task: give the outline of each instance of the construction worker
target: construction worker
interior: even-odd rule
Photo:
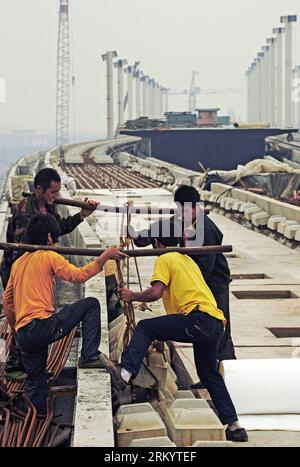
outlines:
[[[205,280],[216,300],[219,309],[223,310],[227,323],[226,329],[219,345],[218,357],[220,361],[227,360],[236,359],[234,346],[231,335],[231,325],[229,303],[229,296],[230,272],[226,258],[222,253],[210,255],[191,256],[200,269]],[[200,202],[200,196],[198,192],[194,187],[188,186],[182,186],[177,189],[173,200],[180,206],[180,213],[170,219],[170,224],[177,226],[182,233],[181,246],[187,246],[184,239],[184,232],[187,225],[184,224],[181,214],[185,210],[191,212],[186,212],[187,216],[193,223],[195,229],[199,228],[203,230],[202,241],[200,245],[194,241],[192,246],[206,246],[221,245],[223,240],[223,234],[211,219],[203,212],[200,216],[196,205]],[[128,226],[128,232],[137,247],[145,247],[151,244],[151,232],[156,232],[158,223],[154,223],[147,229],[137,233],[132,226]]]
[[[55,278],[74,283],[83,283],[100,272],[108,259],[118,260],[128,257],[116,248],[109,248],[95,260],[81,268],[77,268],[60,255],[52,251],[40,251],[25,253],[13,263],[9,281],[5,290],[3,298],[3,307],[10,326],[16,333],[16,338],[21,351],[22,360],[27,374],[26,387],[29,398],[36,408],[39,414],[46,414],[46,409],[48,392],[46,367],[48,352],[48,345],[68,335],[73,328],[82,322],[82,331],[83,341],[80,364],[81,368],[104,368],[103,355],[99,351],[101,333],[100,312],[100,304],[96,298],[86,298],[75,303],[64,307],[58,313],[54,313],[54,294]],[[51,246],[56,243],[60,234],[60,227],[53,215],[37,213],[33,216],[28,225],[26,233],[28,243],[35,245],[46,245]]]
[[[111,361],[107,368],[111,375],[113,383],[119,390],[123,390],[130,380],[138,374],[144,358],[146,357],[150,346],[153,342],[173,340],[179,342],[192,343],[194,348],[194,358],[198,375],[209,391],[222,423],[227,426],[226,435],[228,440],[243,442],[248,440],[247,433],[239,424],[235,409],[222,377],[218,371],[218,344],[223,334],[226,321],[223,312],[218,308],[212,293],[206,283],[200,270],[195,263],[189,256],[174,252],[168,252],[158,257],[155,264],[150,288],[138,294],[123,287],[118,290],[120,298],[126,302],[154,302],[162,297],[167,315],[139,321],[128,347],[123,354],[120,367]],[[179,238],[170,237],[166,238],[161,237],[154,240],[154,248],[164,248],[177,246]]]
[[[58,173],[54,169],[46,168],[37,173],[34,180],[35,192],[25,199],[15,208],[14,213],[9,222],[6,237],[8,243],[13,243],[26,242],[25,231],[29,221],[34,214],[39,212],[44,213],[48,213],[55,217],[60,227],[60,235],[65,235],[70,233],[87,217],[92,213],[92,210],[83,209],[77,214],[66,218],[62,218],[58,215],[54,201],[58,198],[61,187],[61,179]],[[19,380],[25,379],[26,377],[20,356],[19,350],[13,338],[13,341],[10,350],[5,369],[5,375],[8,379]],[[0,267],[0,273],[4,290],[6,288],[9,278],[12,265],[21,254],[10,251],[5,251],[3,257]],[[100,203],[90,200],[86,200],[92,207],[96,207]]]

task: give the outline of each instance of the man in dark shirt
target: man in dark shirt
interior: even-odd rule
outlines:
[[[6,239],[8,243],[26,243],[26,237],[25,233],[27,225],[35,213],[48,213],[54,216],[60,227],[61,235],[65,235],[70,233],[87,217],[94,211],[83,209],[76,215],[63,218],[58,214],[54,201],[58,198],[61,187],[61,179],[58,173],[53,169],[47,168],[38,172],[35,178],[34,183],[35,191],[31,196],[24,199],[15,209],[12,217],[9,222],[7,232]],[[21,379],[27,376],[24,372],[19,350],[13,339],[8,359],[6,363],[5,374],[7,378],[16,379]],[[13,264],[22,254],[5,250],[0,267],[0,271],[3,287],[5,289],[9,279],[11,269]],[[88,201],[93,208],[99,204],[94,201]]]
[[[230,272],[226,258],[222,253],[211,255],[191,256],[200,269],[205,280],[212,292],[216,300],[218,308],[222,310],[227,321],[226,329],[219,346],[219,360],[225,360],[236,359],[234,347],[231,335],[231,329],[229,303],[229,296]],[[197,209],[197,205],[200,201],[200,196],[198,192],[194,187],[188,186],[182,186],[175,192],[174,201],[183,208],[185,203],[189,203],[190,215],[194,224],[198,221],[203,219],[203,240],[200,246],[222,245],[223,238],[223,234],[210,218],[205,214],[198,215]],[[141,247],[146,247],[152,243],[153,231],[155,235],[159,223],[155,223],[148,229],[138,232],[136,232],[130,225],[128,229],[129,234],[133,239],[136,246]],[[170,224],[183,223],[183,219],[175,215],[170,220]],[[185,246],[184,236],[183,234],[181,244]],[[194,242],[192,246],[196,246]],[[185,227],[182,227],[183,232]]]

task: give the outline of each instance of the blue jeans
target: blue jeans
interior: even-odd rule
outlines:
[[[218,346],[224,332],[223,323],[215,318],[207,314],[200,311],[195,311],[186,316],[177,314],[148,319],[140,321],[135,330],[129,346],[122,356],[122,367],[137,376],[144,359],[152,342],[156,340],[161,341],[173,340],[177,342],[192,343],[194,350],[194,356],[197,373],[201,381],[209,391],[213,402],[219,414],[220,420],[224,425],[233,423],[239,419],[230,396],[228,392],[223,379],[218,370]]]
[[[22,360],[28,377],[26,381],[26,387],[29,398],[36,408],[39,414],[45,414],[47,410],[47,404],[48,390],[46,369],[48,353],[48,345],[61,339],[68,335],[72,329],[82,322],[82,335],[83,339],[81,357],[86,360],[94,360],[98,358],[101,333],[100,310],[100,305],[97,299],[93,298],[86,298],[71,305],[67,305],[60,311],[49,318],[44,320],[35,319],[27,325],[21,328],[17,332],[17,341],[21,350]]]

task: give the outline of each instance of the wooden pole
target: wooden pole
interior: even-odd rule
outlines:
[[[76,248],[68,247],[50,246],[32,245],[17,243],[0,243],[0,250],[25,252],[48,251],[54,251],[61,255],[86,256],[91,257],[100,256],[106,249],[96,249]],[[199,255],[214,254],[232,252],[232,246],[203,246],[205,247],[175,248],[148,249],[125,250],[121,250],[130,257],[152,257],[159,256],[166,253],[176,252],[189,255]]]
[[[69,199],[61,198],[57,198],[54,203],[60,205],[64,205],[68,206],[77,207],[81,209],[86,209],[92,211],[98,210],[97,211],[113,213],[127,214],[127,206],[120,206],[104,205],[100,204],[96,207],[78,200]],[[175,208],[157,207],[158,206],[133,205],[131,209],[131,213],[134,214],[154,215],[165,214],[174,215],[176,210]],[[27,193],[23,192],[22,195],[23,197],[27,197],[31,196],[31,193]],[[209,214],[210,210],[208,209],[204,209],[205,214]]]

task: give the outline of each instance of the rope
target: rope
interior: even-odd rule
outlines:
[[[134,311],[132,303],[130,303],[124,302],[123,309],[126,320],[126,328],[124,334],[123,341],[124,349],[128,348],[129,343],[135,328],[136,328],[136,324]],[[121,267],[120,261],[116,261],[117,267],[118,277],[118,281],[119,287],[125,286],[124,285],[124,279]]]
[[[124,333],[123,342],[124,350],[128,347],[130,341],[135,328],[136,328],[136,324],[134,311],[132,303],[124,302],[123,307],[124,314],[126,319],[126,328]],[[120,239],[120,246],[123,250],[126,246],[128,251],[129,245],[128,237],[123,237],[122,233],[124,225],[125,216],[123,212],[122,217]],[[118,283],[119,287],[123,287],[125,284],[124,277],[120,261],[116,261],[118,276]],[[131,219],[131,210],[132,202],[129,201],[127,205],[127,211],[126,215],[127,219],[127,226]],[[130,285],[129,268],[129,258],[123,261],[123,265],[126,264],[127,266],[127,289]]]
[[[137,276],[139,284],[140,289],[141,293],[143,290],[140,272],[139,269],[138,262],[136,257],[134,257],[134,261],[136,269]],[[127,217],[127,227],[131,222],[132,212],[133,202],[129,200],[128,204]],[[133,240],[132,238],[128,236],[128,232],[126,240],[127,238],[128,250],[129,248],[129,244],[131,244],[131,247],[133,251],[135,249]],[[141,311],[145,311],[147,310],[152,312],[151,307],[150,309],[146,303],[142,303],[140,306]],[[128,289],[129,287],[129,277],[128,279]],[[128,266],[129,264],[129,258],[128,260]],[[129,271],[129,266],[128,269]]]
[[[136,323],[134,309],[132,303],[128,303],[124,302],[123,307],[124,314],[126,318],[126,329],[124,335],[123,341],[124,349],[128,347],[130,341],[133,333],[136,327]],[[122,216],[120,238],[120,246],[122,249],[127,248],[128,251],[131,245],[134,250],[134,244],[132,239],[128,235],[123,237],[125,214],[124,212]],[[123,287],[125,284],[125,282],[120,261],[117,261],[118,283],[119,287]],[[131,221],[133,201],[129,201],[127,204],[127,210],[126,215],[127,227]],[[143,291],[140,272],[139,270],[138,263],[136,258],[134,258],[135,265],[140,289],[141,293]],[[125,263],[127,267],[127,288],[130,289],[129,262],[129,258],[122,261],[123,266]],[[152,311],[146,304],[142,304],[141,307],[142,311],[148,310]]]

